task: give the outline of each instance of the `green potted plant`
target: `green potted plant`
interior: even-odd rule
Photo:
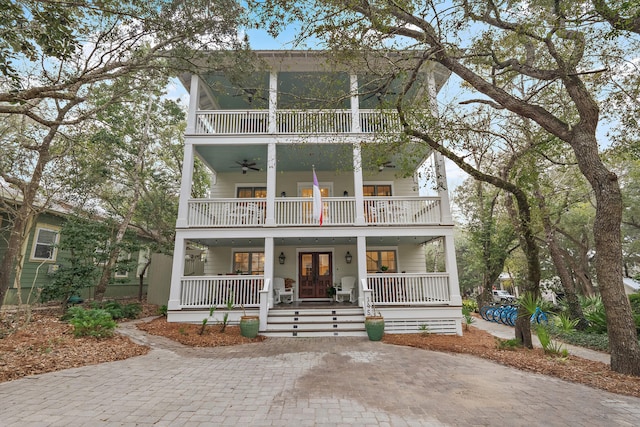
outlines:
[[[336,292],[336,287],[334,286],[327,286],[326,293],[327,291],[327,295],[329,298],[333,298],[335,296]]]
[[[247,315],[243,305],[242,304],[243,315],[241,316],[239,325],[240,327],[241,335],[248,338],[253,338],[257,337],[259,330],[260,321],[259,320],[259,316],[255,315]]]
[[[374,341],[380,341],[384,334],[384,329],[385,325],[384,318],[379,312],[376,312],[373,302],[369,302],[370,310],[371,315],[365,315],[365,327],[369,340]]]
[[[380,269],[382,272],[386,272],[387,271],[389,267],[385,265],[382,265],[380,268]]]

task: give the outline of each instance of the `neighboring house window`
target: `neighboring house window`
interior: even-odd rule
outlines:
[[[49,260],[53,261],[56,259],[57,251],[55,247],[58,237],[58,230],[49,228],[37,227],[34,237],[32,259],[37,260]]]
[[[367,260],[367,272],[372,273],[382,271],[382,267],[387,267],[387,272],[397,272],[397,258],[395,250],[369,250],[366,252]]]
[[[115,273],[115,278],[126,278],[129,274],[127,262],[131,257],[131,253],[123,253],[121,252],[118,256]]]
[[[266,187],[237,187],[237,198],[267,198],[267,192]]]
[[[260,275],[264,274],[264,252],[234,252],[233,272],[237,272],[239,271],[244,274]]]
[[[392,188],[390,184],[364,184],[363,187],[363,196],[368,197],[376,196],[379,197],[387,197],[392,196]]]

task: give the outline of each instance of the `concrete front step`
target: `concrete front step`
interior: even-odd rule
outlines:
[[[270,310],[267,321],[267,330],[261,333],[266,336],[279,337],[311,337],[334,336],[366,336],[364,325],[364,314],[361,308],[338,309],[328,308],[321,309],[308,309]]]

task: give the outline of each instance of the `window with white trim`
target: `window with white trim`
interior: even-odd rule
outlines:
[[[233,271],[237,273],[256,275],[260,275],[264,274],[264,252],[254,251],[256,252],[242,252],[234,252],[233,259]]]
[[[390,273],[394,273],[397,272],[397,256],[395,250],[367,250],[366,254],[367,264],[367,273],[373,273],[381,271],[386,271]]]
[[[35,231],[31,257],[34,260],[48,260],[55,261],[57,254],[57,250],[55,246],[58,240],[59,230],[57,229],[38,226]]]

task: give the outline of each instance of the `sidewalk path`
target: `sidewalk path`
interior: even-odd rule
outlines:
[[[473,326],[486,331],[497,337],[505,339],[510,339],[514,338],[514,329],[515,328],[498,323],[484,320],[480,317],[474,317],[475,321],[471,324]],[[562,347],[567,349],[571,355],[574,355],[582,358],[600,362],[610,364],[610,355],[607,353],[563,343]],[[541,347],[540,342],[535,334],[532,334],[532,339],[534,346]]]
[[[546,376],[524,372],[471,356],[440,353],[370,341],[364,338],[272,338],[263,342],[230,347],[204,348],[185,347],[163,338],[145,334],[126,324],[122,331],[153,348],[149,354],[121,361],[39,375],[0,384],[0,425],[5,426],[235,426],[564,426],[640,426],[640,399],[613,394]]]

